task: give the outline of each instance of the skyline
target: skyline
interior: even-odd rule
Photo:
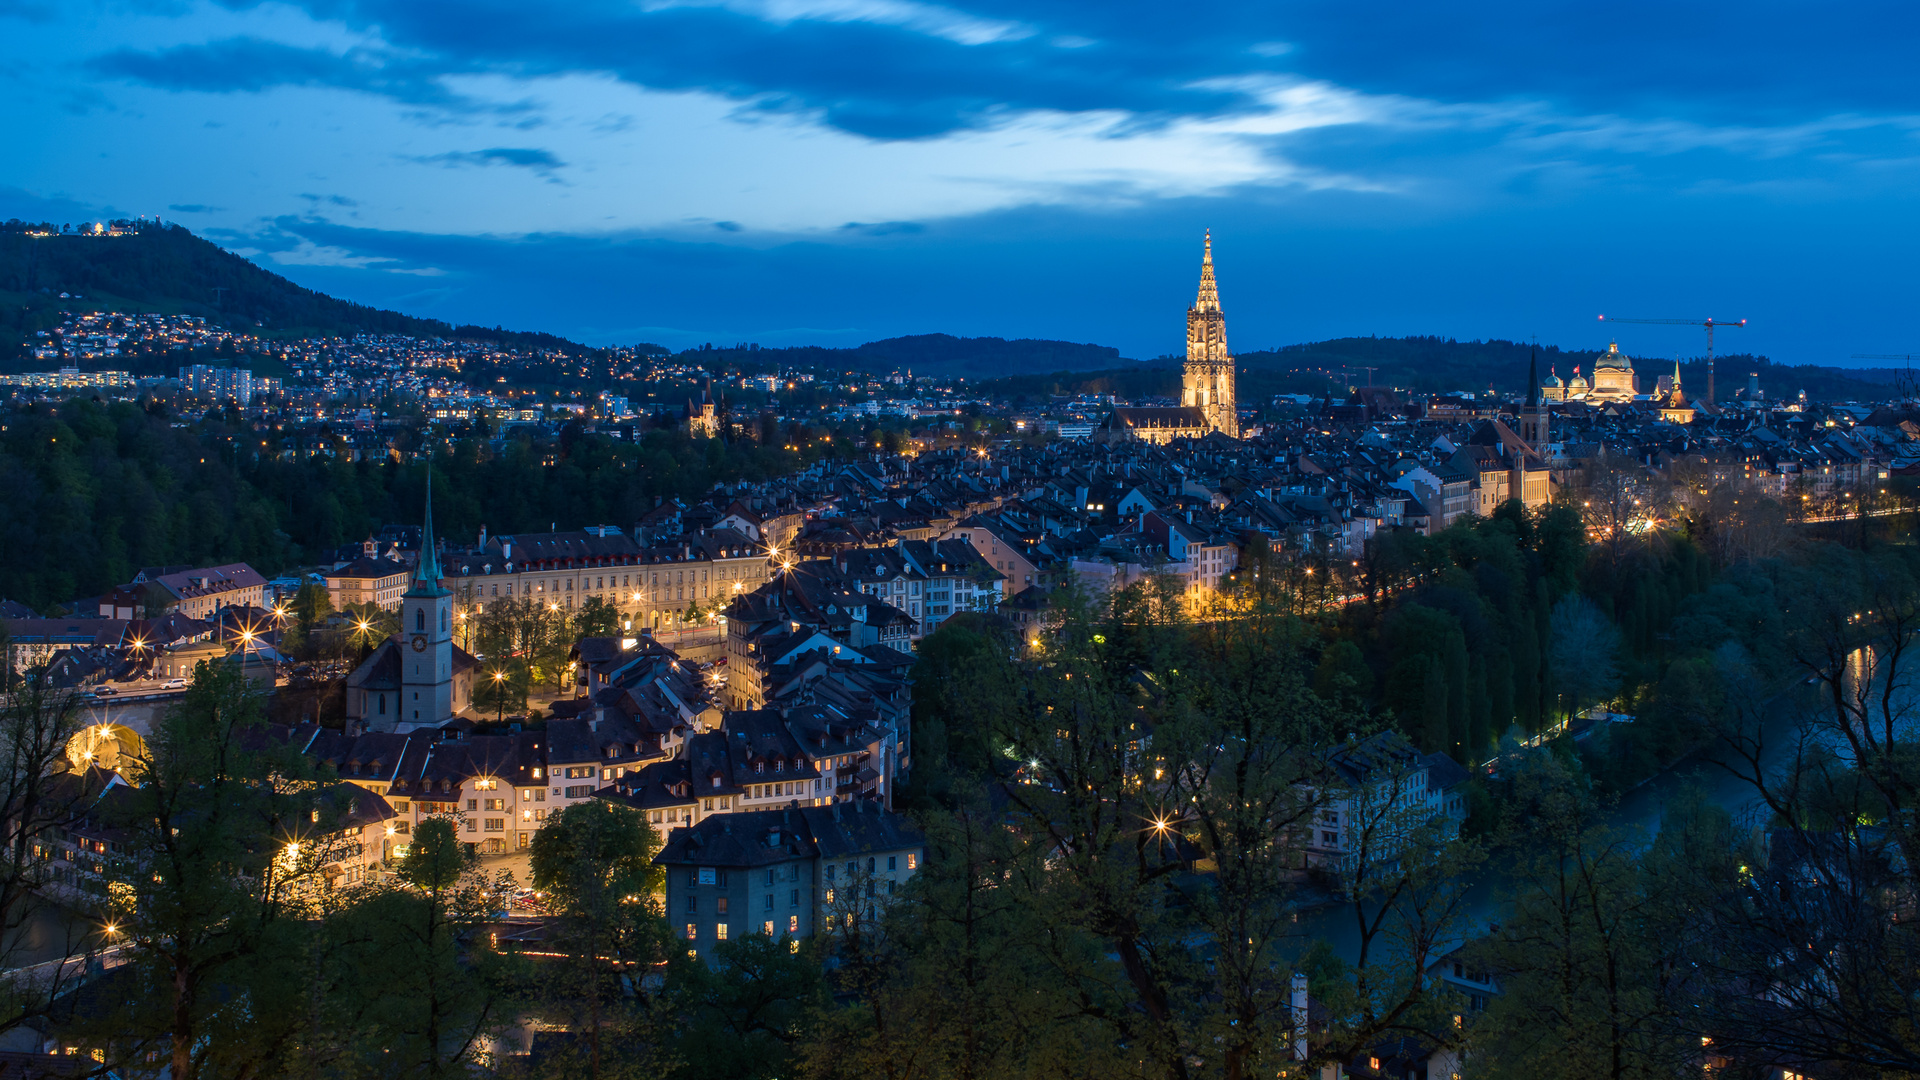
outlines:
[[[1623,349],[1642,357],[1699,356],[1705,335],[1682,327],[1607,327],[1594,316],[1751,319],[1716,347],[1792,363],[1848,364],[1848,353],[1908,352],[1901,252],[1913,236],[1914,91],[1892,75],[1914,38],[1912,19],[1891,6],[1822,13],[1808,5],[1546,12],[1506,5],[1448,17],[1304,4],[1281,14],[1234,4],[1171,21],[1140,5],[943,5],[894,0],[732,0],[570,7],[564,12],[354,2],[73,9],[0,2],[0,76],[15,101],[0,136],[22,151],[0,166],[0,216],[73,221],[146,214],[178,221],[306,286],[413,314],[555,332],[594,344],[850,344],[923,332],[1100,342],[1138,359],[1177,353],[1201,234],[1211,227],[1236,352],[1341,336],[1431,334]]]

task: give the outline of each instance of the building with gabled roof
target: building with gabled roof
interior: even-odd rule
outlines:
[[[697,955],[713,958],[715,945],[752,934],[796,941],[821,932],[830,924],[872,921],[925,862],[926,840],[905,817],[858,802],[811,807],[797,806],[715,816],[691,826],[672,829],[654,862],[666,871],[666,914],[675,936]]]

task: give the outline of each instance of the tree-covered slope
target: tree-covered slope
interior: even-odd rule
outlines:
[[[124,236],[58,233],[58,226],[14,221],[0,225],[0,326],[12,345],[20,332],[53,326],[62,310],[98,309],[194,315],[252,333],[273,336],[320,336],[383,333],[496,340],[523,347],[562,348],[572,344],[553,335],[454,325],[357,304],[305,288],[176,225],[135,222]]]

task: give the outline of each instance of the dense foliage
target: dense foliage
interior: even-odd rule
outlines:
[[[77,400],[58,408],[15,412],[0,424],[0,500],[10,511],[0,526],[0,595],[40,610],[127,583],[142,566],[246,562],[267,574],[328,559],[339,546],[364,539],[390,524],[417,524],[425,498],[425,467],[380,460],[351,462],[344,454],[290,460],[277,457],[276,435],[216,414],[205,421],[181,427],[163,409]],[[480,431],[434,459],[436,526],[443,535],[467,540],[484,525],[497,534],[603,522],[627,528],[661,498],[694,499],[721,481],[766,479],[784,474],[834,445],[802,439],[803,451],[691,438],[676,429],[653,429],[636,443],[566,432],[557,441],[486,440]]]

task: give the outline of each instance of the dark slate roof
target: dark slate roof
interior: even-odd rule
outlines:
[[[693,826],[673,829],[655,862],[661,864],[685,864],[747,868],[807,858],[837,859],[872,852],[891,851],[924,846],[925,840],[906,817],[856,802],[820,807],[805,807],[717,814]]]
[[[820,807],[800,808],[798,812],[810,831],[819,854],[824,859],[842,858],[855,854],[923,846],[926,840],[906,816],[887,812],[878,807],[856,801]]]

